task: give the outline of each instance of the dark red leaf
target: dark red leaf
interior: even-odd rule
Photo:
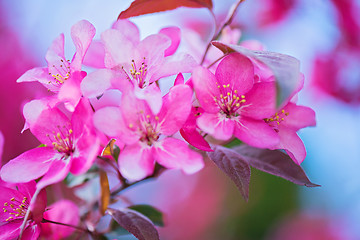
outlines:
[[[122,227],[135,236],[138,240],[159,240],[159,235],[154,225],[151,221],[141,214],[135,211],[130,209],[126,209],[118,210],[109,208],[107,211],[108,214],[112,216],[115,221]]]
[[[259,149],[245,145],[241,145],[232,149],[242,156],[242,158],[249,162],[250,166],[273,175],[280,177],[299,185],[303,185],[309,187],[316,187],[321,186],[310,182],[310,181],[301,166],[296,164],[288,155],[278,150]]]
[[[243,197],[247,202],[249,195],[249,186],[251,171],[250,167],[247,161],[244,160],[241,155],[234,151],[230,149],[219,146],[214,148],[214,152],[209,152],[208,155],[213,162],[227,175],[229,176],[231,180],[235,183]]]
[[[201,8],[205,7],[211,10],[213,6],[212,0],[135,0],[130,6],[129,8],[119,14],[118,19],[124,19],[141,15],[158,12],[176,9],[176,8],[181,7]]]
[[[279,106],[282,104],[292,96],[299,85],[300,81],[300,64],[299,60],[291,56],[283,54],[273,52],[263,51],[256,51],[252,50],[236,45],[221,43],[223,42],[213,41],[212,44],[219,49],[225,54],[233,52],[238,52],[246,56],[262,63],[269,67],[273,73],[275,77],[277,86],[279,91],[278,92],[277,105]]]

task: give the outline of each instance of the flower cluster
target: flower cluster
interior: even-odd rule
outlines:
[[[101,33],[101,40],[94,39],[95,27],[84,19],[71,28],[71,36],[76,50],[71,60],[65,59],[63,34],[54,40],[45,57],[48,67],[30,69],[19,78],[18,82],[38,81],[51,92],[51,96],[30,101],[24,107],[23,113],[26,121],[24,130],[28,129],[43,145],[26,152],[11,160],[1,168],[1,179],[12,184],[18,184],[18,188],[1,187],[1,203],[4,207],[1,219],[5,224],[0,225],[0,229],[5,231],[9,240],[20,233],[24,238],[35,239],[40,235],[39,226],[51,222],[44,216],[45,202],[42,192],[48,186],[62,181],[69,175],[83,175],[95,166],[102,168],[98,161],[106,159],[109,164],[115,167],[123,188],[157,174],[159,169],[179,169],[188,174],[196,173],[204,167],[203,153],[216,151],[216,145],[223,145],[237,138],[244,144],[261,149],[284,149],[297,165],[305,159],[306,151],[297,131],[305,127],[315,125],[315,114],[310,108],[297,105],[294,101],[296,94],[302,89],[303,76],[298,73],[296,86],[279,106],[277,99],[277,80],[275,72],[252,56],[239,52],[233,51],[214,59],[213,55],[204,58],[204,63],[213,63],[208,67],[202,66],[188,53],[177,52],[181,36],[180,28],[174,27],[165,28],[141,40],[138,26],[127,20],[117,20],[110,29]],[[224,44],[232,33],[229,28],[223,34]],[[116,147],[119,151],[118,155],[114,154],[114,147],[112,139],[116,139]],[[92,70],[87,72],[82,69],[84,64]],[[41,234],[48,234],[55,229],[50,228]],[[34,204],[40,200],[41,210]],[[105,157],[109,147],[111,157]],[[110,210],[110,216],[119,216]],[[166,85],[170,87],[168,91],[162,87]],[[184,76],[191,76],[191,77],[186,82]]]

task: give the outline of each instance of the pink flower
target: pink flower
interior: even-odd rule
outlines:
[[[46,146],[32,149],[20,155],[3,166],[0,172],[1,177],[4,181],[17,183],[18,182],[27,182],[45,175],[37,184],[37,188],[41,189],[46,186],[63,180],[69,172],[76,174],[81,174],[85,172],[90,168],[96,157],[99,149],[99,141],[97,137],[91,121],[92,111],[86,99],[82,99],[77,106],[70,120],[66,115],[57,108],[49,108],[45,109],[35,118],[30,120],[30,131]]]
[[[335,49],[317,56],[314,63],[313,70],[313,84],[321,91],[339,100],[349,104],[360,105],[360,72],[359,68],[360,60],[360,48],[347,45],[342,42]]]
[[[194,70],[192,79],[197,98],[204,112],[196,121],[200,129],[220,140],[229,140],[233,135],[248,144],[256,147],[267,148],[275,145],[279,142],[279,138],[276,133],[270,126],[265,123],[263,119],[272,115],[275,111],[275,82],[266,82],[254,83],[254,67],[251,61],[246,57],[236,52],[225,57],[219,64],[216,70],[215,75],[203,67],[199,67]]]
[[[73,226],[77,226],[80,220],[79,209],[73,202],[68,200],[63,199],[56,202],[48,207],[48,210],[44,213],[43,218],[47,220],[68,224]],[[41,237],[44,237],[46,239],[57,240],[64,239],[69,236],[74,232],[74,228],[69,227],[56,224],[48,223],[41,223]]]
[[[64,51],[64,34],[62,34],[53,41],[46,54],[45,58],[48,64],[48,68],[35,68],[27,71],[19,78],[17,82],[22,82],[37,81],[44,85],[48,89],[53,92],[58,93],[58,97],[59,101],[68,102],[74,107],[81,97],[80,87],[80,83],[87,73],[81,71],[82,63],[85,54],[95,34],[95,29],[93,25],[86,20],[82,20],[74,25],[71,30],[71,34],[76,50],[71,62],[65,58]]]
[[[119,158],[119,168],[124,177],[133,181],[142,179],[152,174],[154,169],[155,161],[165,167],[174,169],[181,169],[187,173],[193,173],[199,170],[203,167],[203,163],[201,155],[189,149],[188,145],[184,142],[171,136],[178,132],[188,118],[191,109],[192,91],[188,86],[183,84],[172,87],[169,92],[163,99],[163,105],[158,114],[154,114],[145,100],[138,99],[131,93],[124,95],[121,107],[106,107],[95,112],[94,119],[94,123],[97,128],[108,136],[115,137],[125,143],[125,147],[121,152]]]
[[[167,28],[160,31],[160,34],[153,34],[140,41],[139,30],[134,24],[127,20],[118,20],[111,29],[106,30],[101,36],[105,51],[105,57],[104,61],[106,69],[101,69],[90,74],[85,78],[81,85],[81,89],[85,97],[96,97],[101,95],[106,90],[110,88],[116,88],[123,92],[130,91],[135,91],[136,96],[140,99],[146,99],[154,113],[157,114],[161,107],[161,93],[158,87],[153,83],[163,77],[170,76],[182,72],[190,72],[196,64],[190,55],[180,55],[168,56],[175,52],[179,41],[179,30],[176,28]],[[98,78],[101,74],[101,79]]]
[[[27,211],[31,211],[30,215],[25,224],[25,229],[21,239],[26,240],[33,240],[38,239],[40,232],[40,223],[43,219],[42,217],[46,207],[46,202],[47,200],[45,191],[41,191],[37,198],[36,202],[30,206],[31,201],[36,189],[36,182],[34,181],[22,184],[18,184],[13,188],[5,187],[0,181],[0,203],[4,210],[0,212],[0,239],[15,239],[19,236],[21,227]]]

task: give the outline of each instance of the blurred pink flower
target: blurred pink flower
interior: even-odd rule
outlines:
[[[351,104],[360,104],[360,72],[359,68],[360,60],[360,48],[353,47],[342,44],[332,51],[317,56],[313,67],[312,82],[321,91],[343,102]]]
[[[272,232],[268,235],[267,240],[340,240],[349,239],[345,236],[346,234],[344,229],[339,223],[339,221],[335,221],[332,219],[323,215],[317,214],[307,214],[303,213],[301,214],[297,214],[286,218],[276,226]]]
[[[20,134],[23,123],[21,112],[21,106],[26,99],[30,99],[41,92],[32,86],[26,85],[20,85],[16,83],[16,79],[21,76],[22,73],[33,66],[34,62],[32,58],[35,54],[31,51],[31,47],[25,46],[20,41],[15,29],[8,26],[9,21],[7,21],[7,12],[3,10],[1,2],[0,4],[0,60],[0,88],[2,93],[0,95],[0,113],[2,117],[0,119],[0,131],[3,133],[5,140],[1,165],[27,149],[38,145],[38,142],[30,133]]]
[[[79,209],[76,204],[68,200],[64,199],[59,201],[58,201],[48,207],[48,210],[43,214],[44,219],[71,225],[73,226],[77,226],[80,220]],[[49,223],[41,223],[41,233],[40,237],[45,237],[43,238],[54,240],[58,240],[63,239],[69,236],[74,232],[74,228],[69,227],[61,225]]]
[[[358,14],[360,10],[360,6],[359,1],[355,0],[332,0],[332,1],[336,8],[339,26],[342,33],[342,38],[351,46],[355,47],[360,48],[360,38],[359,34],[360,30],[360,21],[358,21]]]

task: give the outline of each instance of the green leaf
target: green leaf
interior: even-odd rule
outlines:
[[[37,146],[37,148],[46,147],[48,146],[45,144],[39,144],[41,145]]]
[[[112,156],[113,156],[117,163],[119,156],[120,152],[120,148],[116,145],[114,145],[113,152]]]
[[[240,140],[236,138],[234,139],[228,143],[224,145],[224,147],[231,148],[236,147],[234,146],[238,146],[244,143]]]
[[[141,204],[137,205],[134,205],[127,208],[137,211],[150,219],[156,226],[160,226],[163,227],[164,225],[163,219],[163,215],[161,211],[149,205]]]

